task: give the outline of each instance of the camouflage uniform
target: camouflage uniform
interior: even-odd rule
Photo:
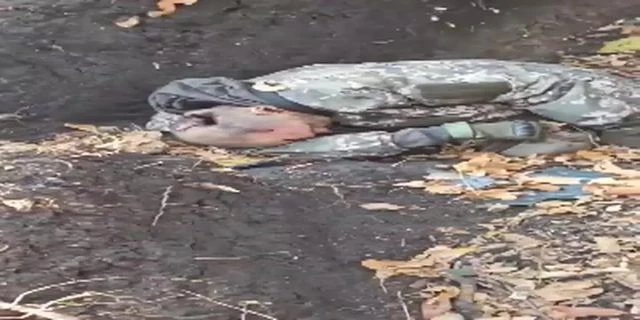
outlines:
[[[149,97],[149,102],[160,114],[147,126],[153,129],[158,120],[169,118],[168,113],[175,113],[222,104],[244,106],[266,103],[293,110],[331,115],[340,125],[362,128],[365,132],[320,137],[260,151],[265,153],[310,154],[330,156],[389,155],[427,147],[440,146],[448,142],[468,139],[521,141],[499,151],[505,154],[516,155],[562,152],[589,147],[590,139],[586,132],[600,132],[604,130],[623,130],[637,118],[640,107],[640,82],[597,71],[551,64],[477,59],[378,62],[354,64],[319,64],[290,69],[242,81],[221,77],[177,80],[159,89]],[[527,115],[571,125],[583,131],[550,133],[544,125],[509,120]]]

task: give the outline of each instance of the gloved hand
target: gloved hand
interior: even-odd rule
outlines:
[[[499,140],[530,141],[540,139],[542,132],[542,127],[537,122],[531,121],[513,120],[515,121],[505,121],[489,123],[476,123],[458,122],[443,124],[441,127],[447,131],[453,140],[471,140],[476,139]]]

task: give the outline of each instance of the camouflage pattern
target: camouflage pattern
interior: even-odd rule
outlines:
[[[525,144],[516,153],[556,152],[577,147],[586,148],[591,144],[584,142],[590,131],[610,130],[636,124],[640,107],[640,82],[593,70],[550,64],[480,59],[450,60],[377,62],[353,64],[319,64],[290,69],[236,82],[231,89],[240,96],[238,105],[251,100],[240,84],[249,85],[254,92],[274,94],[290,102],[332,114],[337,123],[353,127],[369,128],[369,132],[316,138],[279,147],[255,150],[249,152],[288,154],[322,154],[329,156],[389,155],[416,149],[442,145],[451,141],[456,134],[442,124],[465,123],[470,127],[477,124],[533,115],[543,119],[566,123],[588,131],[580,135],[580,142],[562,143],[563,137],[543,140],[522,136],[532,142]],[[167,96],[193,98],[200,102],[220,91],[220,85],[235,83],[231,79],[217,77],[206,79],[190,79],[178,80],[152,94],[150,101],[161,101],[157,97]],[[497,134],[490,134],[482,139],[520,139],[516,122],[502,121]],[[160,130],[173,119],[161,112],[148,125]],[[408,131],[387,132],[388,129],[414,127]],[[478,138],[472,127],[467,135],[469,140]],[[423,141],[416,145],[414,140],[422,135]],[[426,127],[429,134],[422,134]]]
[[[584,127],[597,128],[619,124],[626,118],[636,114],[640,108],[640,82],[598,71],[558,65],[526,62],[466,59],[460,60],[407,61],[352,64],[320,64],[300,67],[250,79],[256,89],[275,91],[281,96],[296,103],[338,113],[363,115],[382,112],[391,115],[380,120],[393,122],[398,114],[433,118],[446,117],[448,123],[452,118],[471,122],[493,120],[528,111],[548,119]]]

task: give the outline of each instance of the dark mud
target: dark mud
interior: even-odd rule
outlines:
[[[166,318],[191,319],[205,313],[216,319],[238,319],[238,313],[215,305],[195,304],[185,298],[167,298],[186,289],[233,304],[246,299],[273,303],[260,310],[283,319],[405,319],[394,293],[399,284],[389,281],[387,295],[358,262],[368,257],[407,258],[446,235],[437,232],[438,227],[466,227],[491,218],[487,213],[473,211],[473,204],[450,204],[448,199],[388,187],[394,179],[420,174],[421,167],[372,163],[356,164],[358,171],[323,165],[290,176],[290,182],[271,172],[255,172],[256,178],[216,173],[200,166],[192,170],[193,162],[164,159],[164,164],[135,168],[159,159],[129,156],[113,158],[75,161],[73,170],[44,179],[41,172],[2,176],[4,185],[13,182],[34,194],[60,198],[61,208],[25,214],[4,211],[0,227],[1,241],[10,247],[1,253],[2,300],[9,301],[18,293],[35,287],[75,279],[116,276],[124,279],[75,285],[64,290],[66,295],[87,290],[110,291],[147,300],[166,298],[159,302],[140,302],[132,307],[123,302],[104,306],[85,307],[87,314],[111,319],[146,318],[161,314]],[[143,124],[151,112],[144,99],[156,87],[176,78],[217,75],[247,77],[308,63],[456,57],[486,57],[555,62],[558,52],[577,45],[570,37],[621,18],[638,15],[640,6],[636,0],[530,1],[483,1],[500,13],[471,6],[469,1],[253,1],[238,7],[234,1],[203,1],[166,19],[144,20],[142,26],[124,30],[112,24],[117,17],[143,12],[154,1],[0,1],[0,9],[13,5],[13,10],[0,10],[0,112],[11,112],[28,106],[29,117],[20,122],[2,122],[1,139],[39,139],[60,130],[63,122],[85,122],[114,125]],[[402,212],[369,212],[357,207],[358,203],[383,202],[420,207]],[[238,193],[186,188],[182,182],[209,181],[238,188]],[[174,186],[165,212],[155,227],[151,226],[167,186]],[[43,302],[65,295],[57,290],[30,295],[25,302]],[[434,23],[430,19],[438,5],[450,8]],[[194,261],[197,256],[236,257],[228,260]]]

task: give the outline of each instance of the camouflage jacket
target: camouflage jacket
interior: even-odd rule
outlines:
[[[598,130],[623,127],[627,124],[636,124],[640,105],[640,82],[616,76],[605,72],[552,64],[478,59],[378,62],[351,64],[317,64],[290,69],[244,80],[236,80],[223,77],[191,78],[174,81],[155,91],[149,98],[149,103],[161,114],[182,112],[222,104],[244,106],[259,104],[270,104],[294,110],[331,115],[341,124],[369,128],[371,132],[342,136],[340,145],[353,151],[353,142],[365,136],[367,148],[378,145],[385,133],[372,130],[414,127],[426,127],[461,121],[473,123],[517,117],[527,114],[588,129]],[[328,141],[332,138],[324,137],[317,141]],[[301,147],[312,146],[303,142]]]

